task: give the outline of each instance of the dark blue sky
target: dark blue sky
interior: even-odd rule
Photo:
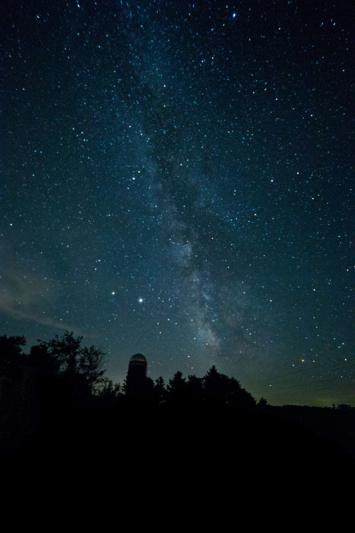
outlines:
[[[353,265],[352,242],[353,119],[350,106],[354,88],[351,25],[354,15],[350,1],[152,1],[15,1],[2,2],[1,60],[0,327],[3,334],[25,334],[29,343],[70,329],[107,351],[106,366],[112,379],[123,380],[129,356],[138,351],[147,354],[151,376],[171,376],[177,369],[202,375],[212,364],[235,377],[258,398],[261,394],[274,403],[354,403],[355,363],[351,325]]]

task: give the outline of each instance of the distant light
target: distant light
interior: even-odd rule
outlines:
[[[116,295],[116,291],[111,291],[111,295],[114,296]]]
[[[144,299],[141,297],[138,298],[138,303],[140,303],[140,304],[144,302]]]

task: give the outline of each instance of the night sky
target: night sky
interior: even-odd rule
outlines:
[[[7,0],[1,6],[0,334],[25,335],[30,344],[70,329],[105,351],[108,376],[120,382],[125,376],[129,356],[138,351],[147,355],[150,375],[169,377],[176,371],[201,375],[214,363],[220,371],[234,376],[257,398],[263,396],[271,402],[323,405],[346,402],[355,404],[355,358],[351,325],[353,265],[351,245],[353,154],[353,119],[350,105],[354,89],[352,26],[355,12],[351,1],[261,0],[249,1],[121,0]]]

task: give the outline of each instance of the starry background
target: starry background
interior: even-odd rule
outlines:
[[[344,402],[355,403],[355,359],[352,353],[351,290],[352,117],[350,104],[354,85],[351,29],[354,12],[349,1],[171,1],[75,0],[2,1],[1,33],[0,333],[25,335],[29,343],[71,330],[105,350],[108,376],[121,382],[126,372],[128,357],[138,351],[148,355],[150,376],[170,377],[175,370],[201,375],[212,365],[235,377],[257,397],[264,396],[271,402],[323,405]]]

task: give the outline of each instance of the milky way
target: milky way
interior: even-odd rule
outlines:
[[[351,2],[247,1],[228,3],[217,1],[13,1],[2,4],[1,69],[2,139],[0,241],[0,332],[26,335],[29,343],[70,329],[105,350],[108,375],[117,380],[123,379],[130,354],[141,351],[147,355],[151,375],[168,377],[177,370],[200,375],[212,365],[238,378],[256,397],[263,396],[274,402],[325,404],[354,402],[354,367],[351,321],[352,254],[350,249],[353,160],[350,104],[354,82],[352,74]]]

